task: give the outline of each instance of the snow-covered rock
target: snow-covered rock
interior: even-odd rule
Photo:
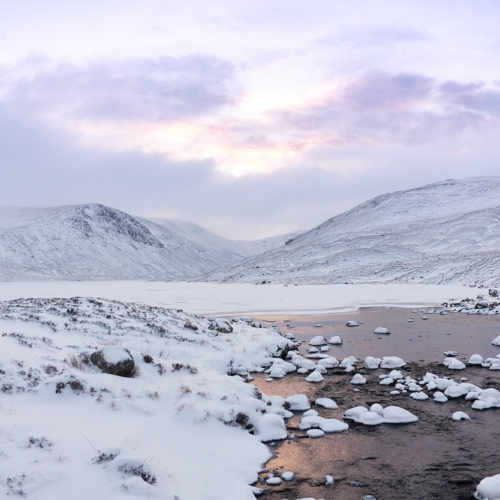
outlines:
[[[367,425],[378,425],[382,423],[393,423],[393,424],[417,422],[418,418],[406,410],[395,406],[388,406],[381,411],[378,404],[374,409],[374,404],[369,410],[362,406],[360,406],[347,410],[343,418],[347,419],[351,419],[359,423]]]
[[[346,323],[346,326],[350,327],[354,327],[359,326],[359,323],[355,321],[354,321],[351,320]]]
[[[321,382],[325,379],[324,378],[320,372],[319,370],[315,370],[311,372],[305,380],[308,382],[316,383]]]
[[[309,342],[310,345],[313,346],[319,346],[324,345],[327,343],[326,339],[322,336],[314,336]]]
[[[325,432],[320,429],[310,429],[306,431],[306,433],[307,435],[312,438],[316,438],[323,437],[325,433]]]
[[[453,413],[452,418],[455,421],[466,420],[470,420],[470,417],[465,413],[461,411],[458,411]]]
[[[304,358],[297,354],[294,354],[291,359],[291,363],[294,364],[297,368],[301,368],[307,370],[307,371],[314,370],[316,367],[316,363],[310,360]]]
[[[421,400],[421,401],[430,399],[429,398],[428,395],[422,392],[414,392],[409,396],[416,400]]]
[[[484,361],[483,357],[481,355],[477,354],[473,354],[470,358],[468,362],[469,364],[476,365],[481,365]]]
[[[391,333],[387,328],[383,327],[377,327],[374,331],[375,334],[389,334]]]
[[[434,401],[441,403],[444,403],[448,401],[448,399],[442,392],[438,391],[436,391],[433,395]]]
[[[118,346],[105,346],[92,353],[90,357],[92,363],[104,373],[125,377],[130,377],[134,371],[135,363],[132,355],[128,349]]]
[[[343,343],[341,337],[339,336],[332,336],[328,341],[329,344],[338,345]]]
[[[365,368],[370,369],[377,369],[379,366],[382,360],[379,358],[375,358],[371,356],[369,356],[365,358],[364,363],[363,363]]]
[[[281,478],[277,477],[271,477],[267,479],[266,480],[266,484],[272,486],[276,486],[281,484],[282,482]]]
[[[379,383],[379,385],[391,385],[395,382],[393,378],[389,377],[384,377]]]
[[[284,420],[278,415],[270,413],[266,413],[258,420],[254,427],[256,436],[263,442],[286,439],[287,433]]]
[[[349,366],[351,366],[358,362],[357,358],[353,357],[355,356],[350,356],[345,358],[344,358],[340,364],[340,368],[345,368]]]
[[[340,365],[337,359],[333,357],[329,356],[326,358],[320,359],[317,364],[326,368],[334,368]]]
[[[475,495],[474,495],[477,500],[500,500],[500,474],[494,476],[485,478],[480,482],[476,489]]]
[[[215,331],[222,333],[231,333],[233,332],[233,328],[231,324],[228,320],[221,318],[217,318],[219,319],[214,319],[211,323],[208,328]]]
[[[301,394],[290,396],[285,400],[290,404],[290,410],[295,411],[304,411],[310,409],[310,405],[309,401],[305,395]]]
[[[453,358],[446,358],[451,360],[450,361],[447,365],[449,369],[457,370],[461,370],[466,368],[466,366],[464,363],[457,359]]]
[[[492,345],[500,346],[500,336],[496,337],[492,342]]]
[[[332,399],[328,398],[318,398],[315,400],[315,404],[324,408],[329,409],[336,409],[339,407],[338,406]]]
[[[398,357],[392,356],[385,356],[387,357],[383,357],[380,366],[381,368],[392,369],[401,368],[401,367],[406,365],[406,362],[402,359]]]
[[[321,430],[326,433],[330,433],[341,432],[346,430],[350,427],[347,424],[336,419],[328,419],[318,416],[311,416],[307,417],[303,417],[299,424],[299,430],[306,430],[316,428],[322,429]]]
[[[350,382],[351,384],[360,385],[366,384],[366,378],[359,374],[360,373],[354,375]]]

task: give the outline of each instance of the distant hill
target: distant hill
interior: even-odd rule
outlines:
[[[230,240],[215,234],[207,230],[192,222],[181,220],[152,218],[146,219],[135,217],[146,225],[148,222],[152,222],[163,227],[184,238],[202,245],[220,249],[224,249],[240,256],[246,257],[268,251],[279,247],[285,244],[285,242],[305,232],[305,230],[300,230],[285,234],[253,241]]]
[[[297,236],[284,246],[250,258],[211,273],[205,280],[221,282],[258,282],[267,281],[289,283],[479,283],[500,284],[500,177],[480,177],[458,180],[448,180],[409,190],[381,195],[329,220],[313,229]]]
[[[180,280],[206,273],[224,265],[233,263],[252,253],[273,248],[289,236],[283,236],[255,242],[234,242],[215,235],[190,222],[161,220],[156,222],[131,216],[121,211],[98,204],[90,204],[45,208],[0,208],[0,281],[85,280],[127,280],[131,279]]]

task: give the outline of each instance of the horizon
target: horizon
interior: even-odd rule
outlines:
[[[454,178],[446,179],[432,183],[414,187],[406,190],[381,193],[372,198],[365,200],[360,203],[353,206],[349,207],[343,212],[335,214],[321,222],[315,226],[308,228],[301,228],[285,233],[274,234],[253,239],[252,240],[239,238],[229,238],[210,230],[191,220],[175,218],[149,217],[137,214],[129,213],[117,207],[111,207],[102,203],[97,202],[91,203],[84,203],[64,205],[58,205],[52,206],[48,205],[16,206],[10,206],[0,205],[0,209],[39,209],[60,208],[76,206],[97,205],[107,206],[110,208],[126,213],[135,218],[140,217],[155,222],[155,220],[165,220],[177,222],[191,223],[196,225],[202,229],[206,230],[219,237],[225,238],[231,241],[256,241],[268,239],[275,237],[284,236],[298,231],[307,232],[311,231],[329,220],[352,210],[365,203],[380,196],[395,194],[400,192],[416,190],[431,185],[443,183],[451,181],[468,181],[488,179],[496,179],[500,180],[500,175],[493,176],[477,176],[461,178]]]

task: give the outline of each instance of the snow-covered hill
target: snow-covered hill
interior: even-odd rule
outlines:
[[[219,333],[211,320],[179,311],[99,299],[77,297],[68,299],[24,299],[0,303],[1,352],[0,377],[2,431],[0,435],[0,495],[40,500],[89,499],[101,500],[138,499],[162,500],[187,499],[211,500],[255,499],[251,485],[256,481],[258,472],[271,453],[261,441],[283,439],[287,436],[284,419],[294,415],[285,410],[283,397],[271,399],[246,381],[251,379],[248,372],[261,372],[277,363],[294,372],[296,367],[278,357],[284,348],[294,346],[276,330],[253,327],[245,321],[231,322],[232,333]],[[100,354],[108,366],[132,360],[130,376],[118,376],[101,363],[94,364]]]
[[[244,257],[250,256],[265,252],[279,247],[285,244],[288,240],[297,236],[305,232],[305,230],[300,230],[272,237],[251,241],[230,240],[215,234],[190,221],[171,219],[160,219],[156,218],[146,219],[135,217],[147,226],[149,221],[168,229],[174,233],[198,244],[228,251]]]
[[[223,270],[216,271],[206,278],[211,281],[232,282],[337,283],[479,283],[497,285],[500,281],[500,177],[480,177],[458,180],[449,180],[424,186],[420,188],[381,195],[329,220],[317,227],[296,237],[283,247],[247,259]]]
[[[43,208],[0,208],[0,281],[89,280],[126,280],[130,279],[163,280],[180,280],[206,273],[223,266],[234,263],[251,254],[273,248],[292,236],[288,235],[268,239],[273,242],[268,244],[264,240],[253,242],[234,242],[215,235],[190,222],[163,220],[159,223],[131,216],[118,210],[98,204]]]

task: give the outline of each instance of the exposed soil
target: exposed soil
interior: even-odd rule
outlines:
[[[340,407],[336,410],[328,410],[312,405],[323,417],[341,419],[346,410],[359,405],[369,406],[374,403],[403,407],[419,417],[419,422],[403,425],[382,425],[370,427],[347,421],[350,427],[348,431],[313,439],[297,428],[301,413],[289,420],[287,426],[296,439],[276,443],[275,454],[266,466],[270,471],[295,473],[295,479],[278,486],[258,485],[265,490],[263,498],[275,500],[305,498],[349,500],[361,500],[364,495],[373,495],[379,500],[422,500],[434,498],[445,500],[470,499],[478,483],[482,478],[500,473],[500,408],[479,411],[470,409],[472,402],[463,398],[451,399],[443,404],[434,402],[430,391],[426,391],[431,397],[426,401],[413,400],[408,394],[389,395],[394,386],[380,386],[378,376],[388,370],[366,370],[359,365],[359,369],[349,374],[339,369],[329,370],[323,382],[316,384],[305,383],[303,375],[291,374],[281,380],[267,383],[265,373],[255,377],[254,383],[269,395],[277,394],[285,397],[299,393],[306,394],[312,404],[317,397],[331,397]],[[312,317],[292,318],[293,332],[299,340],[314,335],[356,336],[348,350],[345,341],[341,351],[327,353],[340,358],[353,354],[362,360],[367,355],[397,355],[408,361],[415,357],[415,344],[403,340],[413,337],[426,339],[417,350],[429,352],[428,358],[440,361],[413,361],[401,370],[417,379],[429,372],[459,380],[463,377],[483,388],[492,387],[500,390],[500,372],[480,367],[469,367],[461,371],[450,370],[442,364],[444,347],[461,352],[463,360],[475,352],[489,357],[500,353],[491,343],[500,325],[499,316],[429,315],[429,321],[422,321],[416,314],[407,310],[369,311],[338,317]],[[357,327],[355,333],[327,330],[329,321],[345,325],[347,319],[364,320],[367,328]],[[375,326],[388,326],[393,333],[384,337],[382,352],[378,352],[377,336],[372,333]],[[367,385],[355,386],[349,383],[354,373],[362,373],[367,379]],[[472,420],[456,422],[450,416],[458,410],[468,413]],[[335,477],[335,484],[327,487],[324,479],[327,474]],[[404,328],[410,315],[416,318],[408,329]],[[322,323],[324,328],[313,328],[315,323]],[[486,337],[490,342],[486,353]]]

